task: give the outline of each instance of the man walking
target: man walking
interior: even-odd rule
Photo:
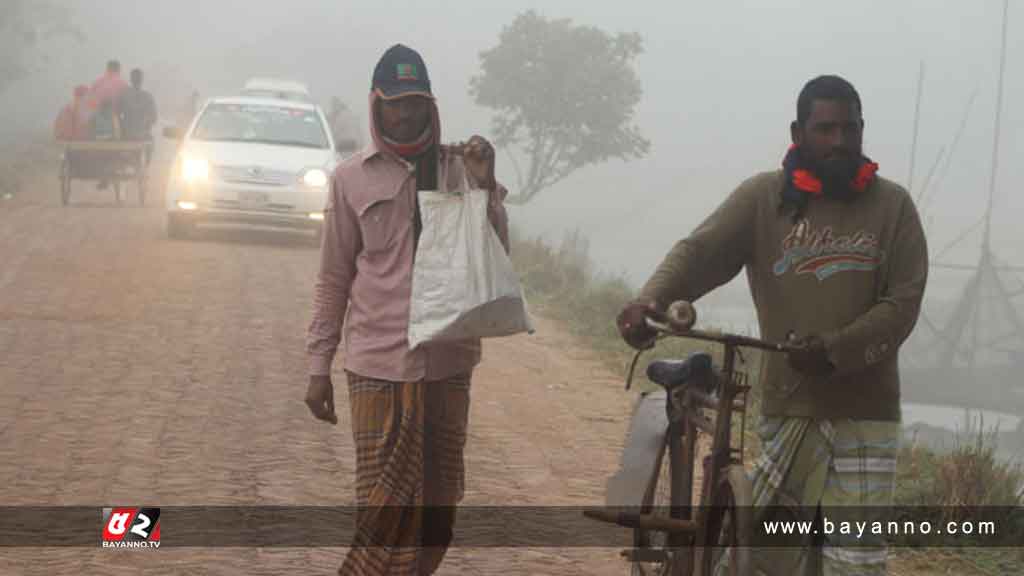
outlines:
[[[507,250],[508,226],[503,201],[507,191],[494,180],[494,150],[485,139],[474,135],[461,158],[441,148],[441,123],[424,62],[417,52],[400,44],[387,49],[375,68],[370,92],[371,141],[364,150],[345,160],[335,171],[325,214],[321,261],[308,340],[311,367],[306,402],[315,417],[336,424],[331,366],[344,327],[344,353],[352,431],[356,447],[356,493],[360,510],[354,542],[339,575],[431,575],[439,566],[452,536],[456,505],[463,497],[463,461],[472,371],[481,359],[480,341],[422,345],[410,351],[407,340],[413,259],[421,225],[416,190],[436,190],[442,174],[453,182],[465,172],[472,186],[490,191],[488,217]]]

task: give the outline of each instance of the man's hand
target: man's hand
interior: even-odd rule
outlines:
[[[657,332],[646,324],[646,318],[663,319],[663,315],[657,308],[654,302],[647,300],[636,300],[627,304],[617,317],[616,323],[621,336],[625,342],[635,349],[648,349],[653,347]]]
[[[824,342],[819,335],[811,335],[790,342],[799,348],[788,353],[788,361],[792,369],[808,376],[821,377],[830,375],[835,369],[828,357]]]
[[[321,375],[319,376],[311,376],[305,399],[307,405],[312,413],[316,418],[330,423],[335,426],[338,421],[335,411],[334,401],[333,384],[329,375]]]
[[[464,165],[478,186],[486,190],[493,190],[497,185],[495,178],[495,154],[493,146],[484,138],[474,134],[466,144],[463,153]]]

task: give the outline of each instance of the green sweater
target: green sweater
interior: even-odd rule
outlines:
[[[792,208],[779,210],[785,178],[781,170],[755,176],[742,183],[692,234],[675,245],[641,291],[641,297],[652,299],[664,306],[677,299],[693,301],[730,280],[745,267],[763,338],[782,342],[791,330],[798,336],[821,334],[835,370],[827,379],[813,379],[791,370],[783,353],[765,353],[762,373],[764,415],[899,421],[900,417],[900,390],[897,352],[916,324],[928,272],[928,252],[918,213],[906,189],[879,176],[850,202],[824,197],[810,198],[802,219],[794,223]]]

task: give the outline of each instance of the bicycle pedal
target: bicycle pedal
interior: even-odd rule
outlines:
[[[621,556],[630,562],[637,563],[647,563],[666,562],[670,559],[667,551],[662,549],[646,548],[635,548],[621,551]]]

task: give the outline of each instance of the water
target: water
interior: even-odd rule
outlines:
[[[968,417],[973,430],[978,428],[979,420],[983,425],[985,430],[990,430],[997,425],[1000,432],[1007,432],[1015,430],[1021,421],[1021,416],[987,410],[969,409],[959,407],[912,403],[902,403],[903,425],[908,426],[918,422],[952,431],[958,430],[964,430]]]

